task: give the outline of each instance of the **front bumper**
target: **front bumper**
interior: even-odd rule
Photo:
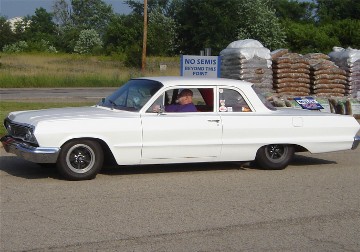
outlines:
[[[356,136],[355,135],[354,140],[352,147],[352,150],[356,149],[358,146],[360,142],[360,136]]]
[[[5,136],[0,139],[6,152],[14,154],[26,160],[36,163],[56,163],[59,154],[60,148],[52,148],[34,147],[24,142],[15,139],[10,136]]]

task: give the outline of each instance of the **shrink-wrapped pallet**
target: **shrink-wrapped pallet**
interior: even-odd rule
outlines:
[[[346,71],[347,82],[346,89],[346,95],[350,95],[352,97],[360,97],[360,50],[350,48],[346,49],[339,47],[334,47],[332,52],[329,55],[330,59],[338,66],[342,69]]]
[[[272,64],[273,72],[273,86],[277,93],[281,95],[300,96],[306,96],[310,94],[310,66],[308,60],[299,54],[293,53],[283,53],[276,51],[272,53],[273,66]]]
[[[268,92],[272,92],[272,73],[270,51],[259,42],[251,39],[246,39],[232,42],[225,49],[220,52],[221,60],[221,77],[225,78],[245,80],[255,84],[254,85],[264,93]]]
[[[319,53],[311,53],[303,56],[308,59],[310,64],[310,75],[311,93],[317,96],[324,97],[341,97],[345,95],[346,91],[347,78],[346,77],[346,72],[338,67],[335,63],[329,60],[329,56]]]

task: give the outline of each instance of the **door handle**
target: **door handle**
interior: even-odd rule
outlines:
[[[208,120],[208,122],[214,122],[219,123],[221,121],[217,119],[213,120]]]

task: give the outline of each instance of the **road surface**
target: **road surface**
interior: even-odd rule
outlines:
[[[229,163],[117,167],[106,168],[94,180],[77,182],[64,181],[58,176],[54,167],[45,168],[4,153],[0,148],[1,230],[0,251],[206,251],[360,251],[360,150],[314,155],[307,153],[297,154],[294,160],[287,169],[279,171],[268,171],[251,168],[248,164]]]
[[[0,88],[0,100],[7,101],[15,100],[16,101],[46,101],[44,102],[51,101],[73,102],[84,101],[92,101],[96,102],[109,95],[118,88],[21,88],[17,89],[11,88]]]

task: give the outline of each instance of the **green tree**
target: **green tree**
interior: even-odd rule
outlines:
[[[190,54],[198,54],[203,48],[212,48],[213,55],[217,54],[231,42],[235,40],[237,36],[237,30],[240,18],[237,12],[238,6],[238,0],[184,0],[174,14],[178,27],[177,34],[178,32],[178,48],[181,53]]]
[[[117,15],[112,18],[107,28],[104,38],[104,43],[106,48],[108,52],[115,51],[119,53],[123,53],[127,51],[131,47],[137,47],[141,48],[142,44],[143,21],[140,15],[134,14],[130,14],[128,15]]]
[[[55,25],[53,21],[53,16],[52,14],[47,12],[44,8],[39,8],[35,10],[35,15],[31,16],[29,22],[28,28],[25,29],[25,35],[28,41],[38,42],[42,40],[48,41],[52,42],[56,40],[55,36],[56,34],[56,29]]]
[[[107,5],[104,1],[100,0],[72,0],[71,2],[72,8],[71,19],[74,26],[81,30],[86,29],[93,29],[102,35],[107,26],[111,19],[114,14],[111,5]]]
[[[266,0],[243,0],[237,14],[242,18],[239,22],[238,33],[238,39],[255,39],[259,41],[266,47],[273,50],[283,46],[285,42],[285,32],[282,27],[278,19],[275,14],[275,10],[270,8]]]
[[[301,22],[314,22],[314,15],[316,8],[316,4],[312,2],[301,2],[294,0],[271,0],[270,2],[273,9],[275,9],[276,16],[281,20],[288,19],[292,21]]]
[[[74,50],[74,48],[79,37],[81,31],[75,27],[70,25],[66,25],[68,26],[60,27],[58,29],[58,33],[57,40],[55,43],[56,48],[59,48],[60,50],[68,53],[72,53]]]
[[[360,42],[359,38],[360,34],[360,0],[317,0],[317,15],[319,19],[319,25],[325,27],[330,27],[327,32],[332,36],[338,38],[339,44],[336,46],[347,47],[360,48]]]
[[[338,38],[340,46],[345,48],[349,47],[356,48],[360,49],[360,20],[349,19],[345,19],[343,20],[339,20],[327,25],[327,26],[331,26],[331,29],[329,30],[329,34]]]
[[[154,11],[160,12],[166,16],[168,16],[169,12],[171,8],[172,1],[170,0],[149,0],[147,1],[148,5],[148,12],[149,14],[153,12]],[[128,0],[124,2],[132,9],[132,13],[138,15],[143,16],[144,11],[144,1],[142,0],[137,0],[139,1],[133,0]]]
[[[160,10],[154,10],[149,14],[148,35],[148,47],[147,45],[149,55],[166,56],[170,55],[174,53],[176,48],[176,24],[174,20],[170,17],[166,17]]]
[[[291,21],[287,21],[287,46],[291,51],[302,53],[311,53],[316,52],[327,53],[331,51],[332,47],[336,45],[340,45],[340,42],[337,37],[331,34],[332,27],[331,25],[325,26],[318,26],[312,23],[307,23],[305,24]]]
[[[2,49],[5,45],[14,43],[15,41],[15,35],[11,28],[9,21],[8,23],[5,17],[1,16],[0,17],[0,50],[2,50]]]
[[[317,15],[319,19],[320,23],[330,23],[336,20],[350,19],[359,20],[360,18],[360,0],[317,0]]]
[[[101,0],[71,0],[70,2],[65,0],[55,0],[53,7],[54,17],[58,25],[57,30],[58,35],[57,46],[61,46],[61,49],[66,52],[73,52],[75,45],[82,30],[87,30],[94,29],[99,35],[102,40],[107,29],[111,19],[114,15],[112,7]]]

